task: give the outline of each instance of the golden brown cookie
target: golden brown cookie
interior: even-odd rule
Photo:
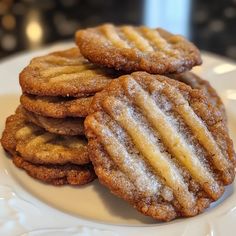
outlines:
[[[96,176],[94,172],[93,167],[91,164],[81,165],[70,164],[62,165],[46,165],[34,164],[27,161],[22,158],[22,157],[16,155],[14,156],[13,157],[13,162],[17,167],[22,169],[26,171],[30,176],[43,182],[54,185],[63,185],[67,184],[72,185],[83,185],[88,183],[92,181],[96,178]]]
[[[213,106],[216,106],[221,112],[225,119],[226,121],[226,113],[224,105],[221,99],[214,88],[211,85],[208,81],[202,79],[198,76],[195,74],[191,72],[186,72],[184,73],[171,75],[171,78],[178,80],[188,85],[194,89],[201,89],[209,99]]]
[[[16,114],[9,116],[6,120],[5,124],[5,128],[3,131],[1,139],[1,143],[4,149],[10,153],[10,154],[14,155],[16,150],[16,146],[17,142],[16,141],[15,134],[18,130],[24,128],[26,123],[23,114],[19,113],[16,116]]]
[[[27,110],[37,114],[39,115],[51,117],[55,118],[76,117],[85,117],[88,115],[89,107],[93,97],[78,98],[68,97],[39,96],[27,94],[23,94],[20,99],[21,103]]]
[[[200,213],[223,194],[225,185],[231,184],[234,179],[234,169],[236,161],[232,142],[228,134],[221,113],[213,107],[206,96],[199,90],[194,89],[178,81],[159,75],[151,75],[145,72],[136,72],[113,81],[101,92],[96,94],[91,104],[91,113],[85,120],[85,130],[88,141],[88,150],[96,173],[100,182],[106,186],[115,194],[126,200],[138,210],[144,214],[159,220],[168,221],[180,216],[193,216]]]
[[[95,93],[96,92],[102,90],[105,85],[110,82],[111,79],[117,77],[117,73],[113,70],[96,66],[88,61],[82,56],[77,48],[73,48],[64,51],[56,52],[43,56],[32,59],[30,63],[20,74],[20,82],[23,92],[36,95],[45,96],[85,97]]]
[[[151,29],[144,26],[136,27],[127,25],[118,27],[111,24],[106,24],[93,28],[84,29],[76,32],[76,42],[83,56],[90,60],[91,62],[120,70],[129,72],[136,71],[146,71],[152,73],[162,74],[175,73],[179,73],[191,69],[193,66],[201,64],[201,60],[200,53],[194,45],[181,36],[172,34],[162,29]]]
[[[72,117],[62,118],[57,118],[45,117],[26,110],[25,108],[21,107],[22,112],[25,116],[27,120],[33,123],[38,126],[43,128],[49,132],[52,133],[63,135],[83,135],[84,133],[84,118],[76,118]]]
[[[33,163],[40,164],[58,164],[63,165],[67,163],[79,164],[79,165],[88,163],[89,159],[87,149],[87,142],[85,137],[81,136],[66,136],[58,135],[50,133],[39,127],[27,121],[24,115],[18,110],[16,114],[9,117],[6,122],[6,126],[2,136],[1,142],[4,148],[12,154],[18,154],[25,160]]]

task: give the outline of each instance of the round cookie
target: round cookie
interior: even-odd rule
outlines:
[[[21,108],[22,112],[25,116],[27,120],[33,123],[38,126],[43,128],[49,132],[52,133],[63,135],[83,135],[84,133],[84,118],[76,118],[72,117],[62,118],[54,118],[41,116],[29,111],[28,111],[22,107]]]
[[[162,29],[151,29],[144,26],[136,27],[127,25],[118,27],[111,24],[105,24],[100,26],[92,28],[83,29],[76,32],[76,42],[83,56],[94,63],[108,67],[129,72],[138,71],[146,71],[150,73],[159,74],[180,73],[190,69],[194,66],[202,63],[200,53],[194,45],[181,36],[172,34]]]
[[[71,97],[67,97],[39,96],[27,94],[22,94],[20,100],[21,104],[29,111],[30,111],[39,115],[51,117],[55,118],[76,117],[85,117],[88,115],[89,107],[93,97],[77,98]]]
[[[16,114],[9,117],[6,122],[6,126],[2,136],[1,142],[4,148],[12,154],[14,155],[19,154],[23,159],[32,163],[39,164],[56,164],[63,165],[67,163],[80,164],[78,165],[89,163],[89,158],[87,148],[87,142],[85,137],[81,136],[63,136],[50,133],[39,127],[27,121],[24,115],[18,109]]]
[[[142,213],[162,221],[168,221],[181,216],[193,216],[198,214],[208,207],[210,203],[220,198],[224,191],[224,186],[230,184],[234,179],[234,169],[236,161],[232,142],[228,135],[224,120],[221,113],[211,105],[208,98],[199,90],[194,89],[178,81],[159,75],[151,75],[145,72],[136,72],[113,81],[101,92],[96,94],[91,104],[91,114],[85,118],[85,132],[88,139],[88,151],[96,173],[100,182],[109,188],[111,192],[127,201]]]
[[[67,50],[58,52],[50,53],[50,54],[32,59],[30,63],[20,74],[19,81],[23,92],[36,95],[45,96],[86,97],[99,91],[110,82],[111,79],[117,77],[117,72],[111,69],[103,68],[97,66],[91,63],[81,55],[77,48],[72,48]]]
[[[195,74],[191,72],[184,72],[186,73],[176,74],[172,75],[171,78],[175,79],[184,83],[188,85],[192,88],[194,89],[198,89],[202,90],[209,99],[213,106],[216,106],[221,112],[226,121],[227,120],[225,108],[223,103],[221,99],[215,90],[208,81],[202,79],[198,76]]]
[[[83,185],[88,183],[96,179],[96,176],[94,172],[92,164],[80,165],[69,164],[63,165],[46,165],[34,164],[23,159],[22,157],[15,155],[12,159],[14,164],[19,168],[20,168],[26,171],[28,175],[29,175],[34,178],[43,182],[54,185],[63,185],[67,184],[72,185]]]

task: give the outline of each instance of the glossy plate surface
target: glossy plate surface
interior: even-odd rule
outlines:
[[[210,209],[195,217],[186,219],[180,219],[167,223],[159,223],[148,217],[143,216],[125,202],[112,195],[107,189],[102,186],[96,181],[83,187],[69,187],[71,186],[57,187],[43,184],[29,177],[25,172],[18,169],[13,165],[4,151],[0,147],[0,235],[10,236],[15,235],[49,236],[74,235],[103,235],[107,236],[114,235],[136,235],[155,235],[164,236],[173,235],[177,236],[182,235],[186,236],[203,235],[213,236],[224,235],[236,235],[236,200],[235,183],[227,187],[225,194],[220,200],[212,205]],[[229,128],[231,136],[236,144],[236,64],[229,60],[212,55],[207,53],[203,53],[203,65],[193,70],[202,77],[210,81],[213,86],[221,96],[226,106],[228,117]],[[55,45],[35,52],[21,54],[1,62],[0,67],[0,132],[1,134],[5,124],[6,117],[13,113],[19,102],[19,97],[21,92],[18,80],[18,74],[31,58],[37,56],[53,51],[68,48],[72,45],[67,43]]]

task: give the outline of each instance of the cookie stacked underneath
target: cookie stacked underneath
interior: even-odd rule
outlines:
[[[222,102],[216,92],[207,81],[203,80],[190,71],[193,66],[201,64],[200,53],[196,47],[181,36],[174,35],[162,29],[151,29],[144,27],[123,26],[118,28],[110,23],[100,26],[78,31],[76,35],[76,42],[79,48],[74,48],[33,59],[20,75],[20,84],[22,88],[21,104],[14,115],[8,118],[1,142],[4,148],[12,155],[14,164],[23,169],[30,175],[45,182],[53,184],[84,184],[94,179],[96,174],[100,182],[109,188],[111,192],[127,201],[140,212],[159,220],[168,221],[180,216],[193,216],[200,213],[223,194],[224,186],[233,182],[236,161],[232,142],[228,134],[225,110]]]
[[[92,166],[89,162],[87,147],[87,143],[84,137],[76,136],[65,136],[53,134],[48,132],[44,129],[28,121],[24,114],[23,108],[19,107],[14,115],[8,117],[1,142],[4,147],[12,156],[13,163],[18,167],[23,169],[30,175],[35,178],[48,183],[56,185],[68,184],[79,185],[87,183],[93,180],[95,176]]]
[[[103,69],[90,63],[82,57],[77,48],[73,48],[64,51],[51,53],[51,54],[33,59],[30,63],[20,74],[20,83],[23,93],[20,100],[22,105],[18,107],[16,114],[8,118],[2,140],[3,145],[13,156],[13,161],[15,165],[23,169],[34,178],[56,185],[66,184],[79,185],[87,183],[93,180],[96,176],[90,162],[87,147],[87,141],[84,135],[84,118],[88,113],[89,106],[95,92],[100,91],[115,75],[114,70],[110,69]]]

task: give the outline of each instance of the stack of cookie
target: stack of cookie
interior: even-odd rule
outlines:
[[[1,142],[5,149],[12,154],[15,165],[27,171],[31,176],[52,184],[83,184],[95,178],[94,169],[99,181],[111,190],[111,192],[127,201],[140,212],[159,220],[167,221],[180,216],[194,216],[202,211],[223,194],[225,185],[232,183],[234,176],[234,169],[236,161],[232,142],[228,134],[225,111],[221,100],[210,84],[189,71],[193,66],[201,64],[200,53],[196,47],[181,36],[174,35],[162,29],[151,29],[144,27],[123,26],[119,27],[109,24],[78,31],[75,36],[78,47],[33,59],[20,75],[20,84],[22,88],[21,105],[13,116],[8,118]]]
[[[15,165],[25,170],[32,176],[45,182],[56,185],[67,184],[79,185],[87,183],[95,178],[95,174],[89,159],[86,137],[84,135],[84,118],[88,113],[90,103],[95,92],[100,91],[116,74],[114,70],[101,68],[90,63],[85,59],[81,55],[77,48],[73,48],[64,51],[51,53],[51,54],[33,59],[30,63],[20,74],[20,83],[23,93],[20,99],[21,103],[17,110],[15,115],[11,116],[6,123],[6,128],[3,134],[2,141],[3,146],[13,155],[13,161]]]

